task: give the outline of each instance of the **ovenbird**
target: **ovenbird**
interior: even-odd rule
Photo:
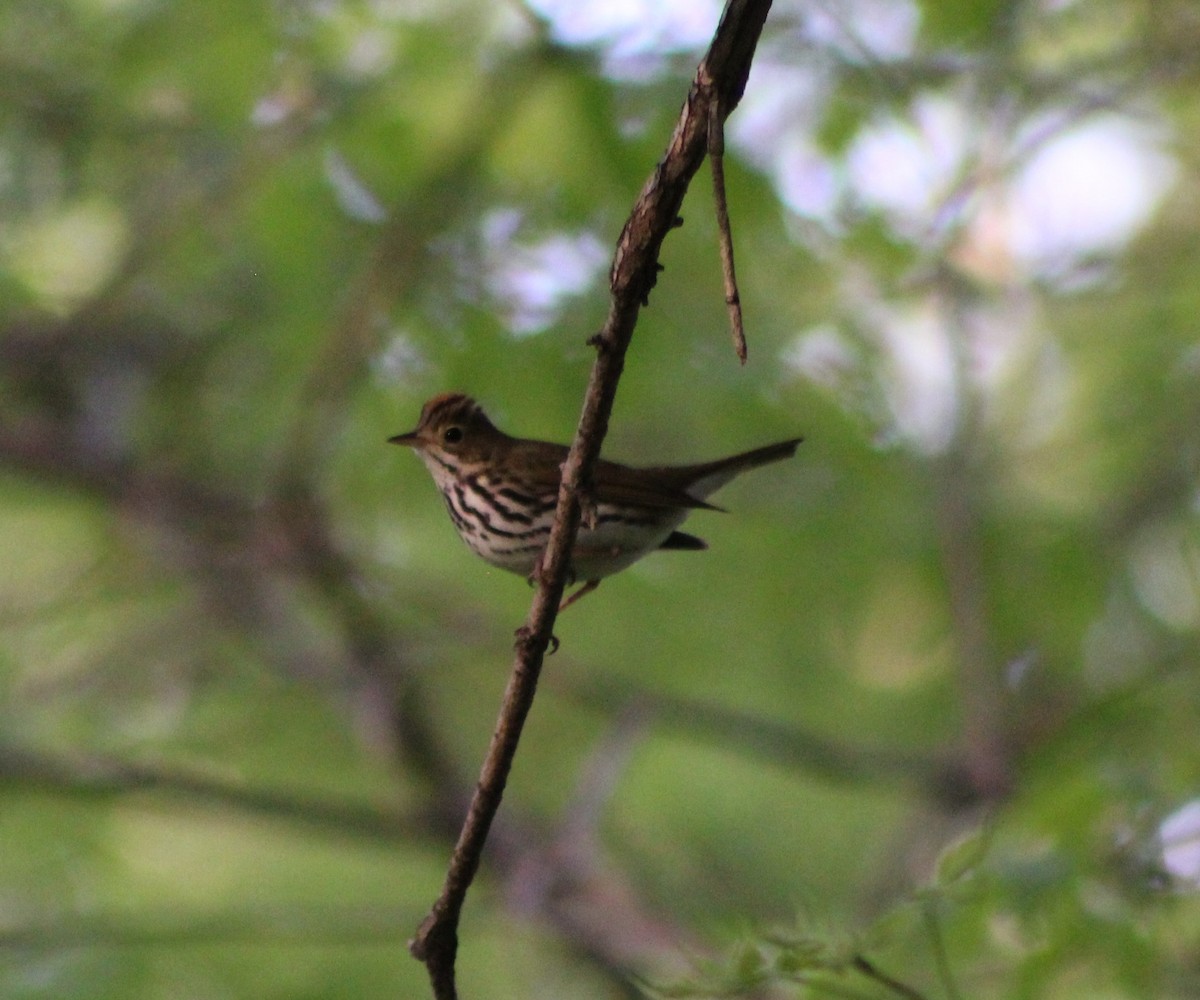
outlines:
[[[490,564],[528,577],[534,572],[548,539],[556,507],[562,466],[568,454],[567,446],[509,436],[495,427],[474,400],[459,393],[444,393],[425,403],[415,430],[388,438],[389,442],[414,448],[441,492],[453,524],[467,545]],[[601,579],[622,570],[653,550],[702,550],[708,546],[698,537],[676,530],[694,509],[721,510],[705,501],[708,496],[741,472],[793,455],[802,438],[794,438],[714,461],[695,465],[635,468],[601,459],[595,466],[589,512],[580,525],[570,559],[571,577],[586,583],[561,605],[565,607],[597,587]]]

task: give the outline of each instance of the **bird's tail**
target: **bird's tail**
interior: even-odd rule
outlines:
[[[703,500],[742,472],[793,456],[803,437],[792,439],[761,447],[711,462],[687,467],[679,471],[685,476],[681,485],[686,493],[698,500]]]

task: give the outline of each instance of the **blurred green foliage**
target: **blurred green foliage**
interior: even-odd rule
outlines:
[[[1188,0],[980,3],[861,0],[841,7],[795,1],[774,8],[743,105],[730,119],[727,172],[751,363],[740,369],[729,344],[706,177],[693,190],[630,353],[605,453],[636,463],[698,460],[803,432],[798,460],[754,473],[716,498],[735,513],[694,518],[711,551],[653,556],[563,618],[487,861],[461,927],[464,998],[669,995],[1185,998],[1200,995],[1199,822],[1174,841],[1162,823],[1200,798],[1200,456],[1199,17]],[[469,390],[509,432],[566,441],[574,428],[605,302],[609,246],[668,137],[699,55],[715,7],[660,5],[597,28],[605,4],[12,0],[0,7],[0,996],[17,998],[424,997],[429,987],[403,946],[434,896],[492,725],[529,589],[466,552],[418,462],[384,445],[436,391]]]

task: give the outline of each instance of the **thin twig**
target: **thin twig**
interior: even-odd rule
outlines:
[[[924,994],[878,969],[875,965],[860,954],[854,956],[851,964],[853,968],[872,980],[886,987],[898,995],[909,1000],[926,1000]]]
[[[587,495],[637,317],[657,279],[661,244],[674,226],[688,185],[705,157],[711,101],[717,100],[727,115],[740,102],[756,46],[770,6],[770,0],[729,0],[710,48],[699,67],[666,152],[644,186],[618,241],[610,277],[610,310],[602,331],[589,341],[598,349],[576,435],[564,466],[554,523],[537,574],[537,588],[526,624],[519,631],[514,662],[495,731],[440,894],[409,946],[412,954],[427,965],[436,1000],[456,1000],[455,968],[458,923],[465,897],[479,864],[490,826],[499,807],[525,719],[531,706],[565,584],[569,555],[579,526],[581,498]]]
[[[709,105],[708,149],[713,185],[715,213],[718,226],[718,236],[725,300],[728,309],[735,351],[741,363],[745,364],[747,360],[747,348],[741,304],[734,263],[733,245],[727,200],[723,165],[724,147],[724,115],[719,98],[715,96]]]
[[[921,913],[930,939],[930,943],[939,977],[945,994],[951,1000],[963,1000],[955,982],[936,909],[938,904],[936,898],[926,897],[922,900]]]

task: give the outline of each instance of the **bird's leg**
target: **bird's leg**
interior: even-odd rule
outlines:
[[[536,586],[540,579],[545,552],[544,550],[538,555],[527,581],[530,586]],[[559,611],[560,611],[579,597],[588,589],[594,589],[599,584],[599,580],[588,583],[569,599],[560,604]],[[551,634],[547,651],[547,655],[552,655],[557,652],[560,643],[557,637]],[[514,634],[519,643],[529,638],[529,629],[523,625],[516,630]],[[575,578],[573,572],[569,567],[565,586],[573,585]]]
[[[589,593],[595,590],[599,586],[601,581],[598,579],[594,579],[585,582],[581,587],[563,601],[558,608],[560,614],[568,607],[576,602]]]
[[[580,518],[580,528],[587,531],[594,531],[597,525],[598,512],[593,490],[585,489],[579,494]]]
[[[538,555],[530,572],[526,579],[529,586],[533,587],[537,585],[541,578],[545,553],[544,548]],[[564,586],[568,587],[574,584],[576,578],[573,569],[569,567],[567,573]]]

